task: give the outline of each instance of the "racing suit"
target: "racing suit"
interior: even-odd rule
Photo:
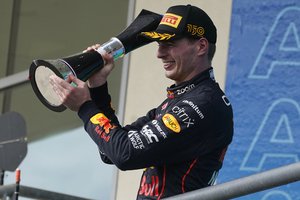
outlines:
[[[144,116],[129,125],[121,126],[111,106],[111,98],[108,92],[107,83],[99,87],[90,89],[92,100],[84,103],[79,110],[78,114],[83,121],[87,132],[97,145],[102,159],[105,163],[114,164],[121,170],[140,169],[144,168],[137,197],[138,200],[151,199],[159,199],[212,185],[215,181],[222,164],[227,147],[231,143],[233,134],[233,116],[231,104],[215,81],[213,75],[213,69],[211,68],[196,76],[191,80],[178,85],[173,85],[167,89],[167,99],[156,108],[151,110]]]

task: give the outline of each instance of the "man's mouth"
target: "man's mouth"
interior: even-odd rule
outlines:
[[[165,70],[167,70],[171,69],[174,65],[175,62],[173,61],[163,61],[163,66]]]

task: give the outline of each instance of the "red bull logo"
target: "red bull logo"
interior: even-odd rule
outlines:
[[[110,123],[111,122],[103,113],[99,113],[95,115],[91,118],[90,119],[91,122],[96,125],[100,125],[106,134],[108,134],[109,133],[111,129],[115,128],[117,126],[115,126]]]
[[[158,176],[151,176],[151,182],[149,183],[147,183],[147,179],[145,175],[142,178],[142,179],[139,191],[139,195],[152,196],[158,197],[159,195],[159,180]]]

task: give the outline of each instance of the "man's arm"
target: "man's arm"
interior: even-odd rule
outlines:
[[[211,106],[209,101],[204,101],[197,105],[193,98],[193,104],[190,103],[192,100],[180,101],[173,105],[160,115],[156,110],[152,110],[145,116],[138,119],[133,123],[123,127],[116,124],[92,102],[84,104],[80,109],[79,114],[85,125],[85,129],[90,136],[94,141],[102,152],[104,152],[117,167],[122,170],[146,168],[155,165],[159,165],[167,163],[171,163],[175,164],[182,161],[189,160],[208,154],[216,149],[225,148],[231,140],[231,125],[224,121],[233,119],[226,117],[216,121],[213,119],[214,115],[219,113],[213,113],[215,108]],[[196,104],[201,112],[201,116],[199,111],[195,109]],[[218,125],[219,122],[226,125],[223,127]]]

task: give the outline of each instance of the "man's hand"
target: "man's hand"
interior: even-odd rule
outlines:
[[[85,82],[84,82],[72,75],[68,76],[67,80],[64,80],[59,77],[55,75],[51,75],[49,81],[53,88],[53,89],[56,93],[60,99],[62,104],[69,108],[69,109],[74,111],[78,111],[81,105],[85,102],[91,99],[90,95],[89,90]]]
[[[104,59],[105,65],[102,69],[97,72],[90,77],[87,82],[88,86],[91,88],[97,87],[103,85],[107,80],[107,78],[111,71],[113,70],[114,66],[114,62],[113,58],[111,54],[101,54],[102,58]],[[96,44],[92,46],[87,48],[85,51],[92,51],[97,49],[101,46],[98,44]]]
[[[77,78],[73,75],[68,76],[67,80],[64,80],[54,75],[50,76],[50,80],[49,81],[53,88],[56,93],[60,99],[62,104],[74,111],[78,111],[81,105],[85,102],[91,100],[91,99],[88,87],[92,88],[100,86],[106,83],[108,76],[112,70],[114,66],[114,62],[113,58],[111,54],[103,54],[102,57],[104,59],[105,65],[103,68],[91,76],[86,83]],[[85,51],[91,51],[95,50],[101,46],[97,44],[87,48]]]

